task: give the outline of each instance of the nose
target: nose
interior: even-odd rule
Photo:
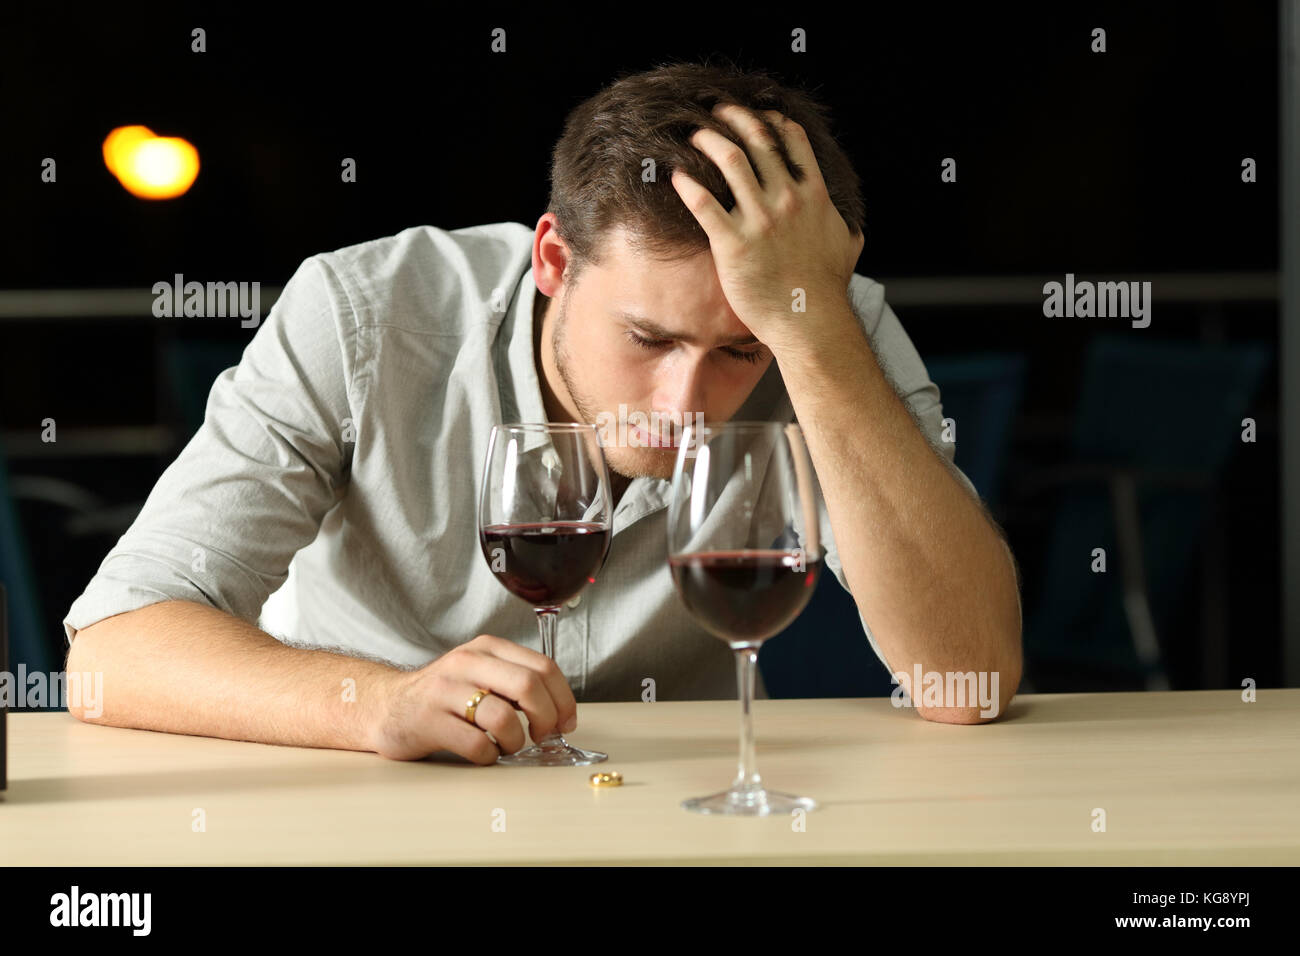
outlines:
[[[673,359],[662,367],[653,399],[653,410],[663,413],[680,415],[682,420],[695,413],[701,413],[705,410],[706,394],[704,365],[707,353],[695,356],[680,351]]]

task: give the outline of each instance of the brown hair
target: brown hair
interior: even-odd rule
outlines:
[[[785,87],[766,73],[704,63],[671,62],[642,73],[626,74],[572,110],[553,152],[549,209],[557,218],[557,232],[571,250],[570,279],[575,278],[585,265],[601,263],[600,246],[607,230],[620,225],[628,230],[629,240],[653,258],[672,260],[689,257],[709,249],[709,238],[672,186],[671,169],[679,168],[707,188],[729,212],[735,202],[722,171],[687,139],[697,127],[710,127],[745,149],[743,141],[710,111],[721,100],[757,110],[774,109],[804,127],[832,201],[852,231],[859,232],[864,228],[864,209],[859,179],[849,159],[830,132],[829,110],[803,91]],[[780,152],[796,181],[802,181],[804,171],[793,164],[782,142]],[[655,161],[655,181],[643,182],[642,173],[645,159]],[[778,144],[782,139],[763,117]]]

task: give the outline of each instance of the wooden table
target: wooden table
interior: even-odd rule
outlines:
[[[756,701],[758,769],[769,787],[815,797],[821,804],[798,829],[789,817],[737,819],[692,814],[678,807],[681,799],[726,789],[736,772],[738,705],[735,701],[582,704],[573,743],[612,754],[596,768],[478,767],[453,758],[398,763],[367,753],[292,748],[86,725],[63,713],[10,714],[10,790],[0,795],[0,865],[397,864],[1300,864],[1300,689],[1262,690],[1251,704],[1236,691],[1038,695],[1018,697],[1003,720],[978,727],[930,723],[884,698]],[[621,788],[594,791],[586,781],[593,769],[619,769],[626,781]],[[1106,832],[1093,832],[1094,807],[1106,810]],[[200,810],[206,829],[193,828]]]

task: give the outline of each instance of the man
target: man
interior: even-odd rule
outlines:
[[[702,630],[680,607],[666,566],[665,513],[672,448],[607,447],[616,495],[611,553],[596,582],[561,615],[554,663],[524,644],[536,641],[532,610],[495,582],[476,542],[477,489],[489,430],[497,421],[590,421],[617,412],[801,422],[824,498],[825,563],[856,598],[867,640],[909,691],[912,671],[997,673],[1001,713],[1020,681],[1020,610],[1015,560],[942,440],[940,395],[877,284],[852,272],[864,244],[858,182],[816,102],[759,74],[680,63],[622,79],[573,111],[555,151],[549,209],[533,230],[512,222],[448,231],[425,226],[308,259],[291,279],[239,363],[215,381],[202,428],[166,472],[65,619],[71,670],[105,673],[101,723],[285,744],[367,750],[406,760],[448,750],[484,765],[525,745],[520,709],[534,739],[576,726],[577,700],[635,700],[649,676],[662,700],[734,696],[733,652]],[[978,706],[933,701],[914,690],[921,716],[947,722],[979,722]],[[297,609],[278,639],[256,625],[287,605]],[[468,721],[464,704],[479,687],[490,691]]]

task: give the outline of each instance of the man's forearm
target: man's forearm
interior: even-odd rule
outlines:
[[[217,609],[188,601],[167,601],[110,617],[78,631],[69,651],[68,672],[103,673],[101,714],[91,714],[78,702],[70,701],[70,710],[78,719],[99,724],[285,745],[370,751],[371,731],[385,682],[401,671],[381,664],[323,651],[291,648],[257,627]]]
[[[918,663],[924,672],[999,672],[999,713],[1020,683],[1022,655],[1018,588],[1010,552],[981,509],[933,451],[882,372],[847,302],[845,318],[823,326],[838,329],[834,337],[779,356],[781,371],[820,480],[846,580],[892,671],[912,673]],[[975,718],[966,708],[944,714],[921,711],[926,717],[964,722]],[[903,681],[915,703],[922,707],[920,690]]]

